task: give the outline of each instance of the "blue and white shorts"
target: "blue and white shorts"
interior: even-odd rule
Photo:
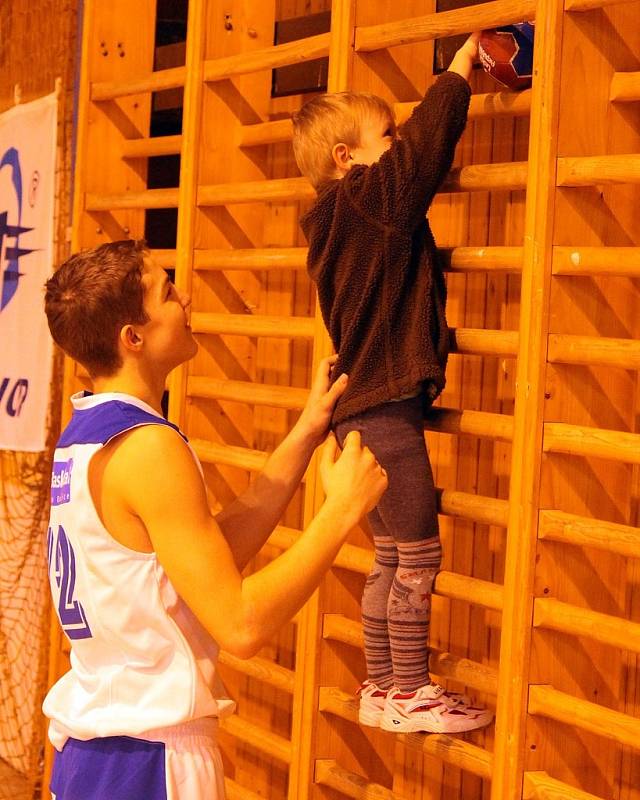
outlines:
[[[56,751],[50,786],[53,800],[225,800],[222,759],[217,744],[217,719],[205,718],[176,726],[146,731],[143,737],[115,736],[82,741],[69,738],[60,753]]]

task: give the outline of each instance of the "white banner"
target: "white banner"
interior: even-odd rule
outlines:
[[[53,94],[30,103],[16,106],[0,115],[0,449],[35,452],[44,450],[52,366],[52,344],[43,307],[43,287],[52,270],[53,254],[57,117],[57,96]]]

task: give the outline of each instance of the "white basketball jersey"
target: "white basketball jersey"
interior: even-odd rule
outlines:
[[[151,729],[175,725],[206,716],[221,717],[233,712],[234,702],[225,696],[215,670],[218,646],[175,591],[155,554],[133,551],[115,540],[100,521],[89,492],[88,467],[93,455],[116,436],[135,427],[151,424],[168,425],[181,433],[144,402],[128,395],[111,393],[73,396],[74,414],[55,449],[51,489],[51,509],[48,536],[49,579],[54,603],[64,632],[71,641],[71,669],[50,689],[42,708],[50,720],[49,737],[59,751],[69,736],[79,740],[118,735],[139,735]]]

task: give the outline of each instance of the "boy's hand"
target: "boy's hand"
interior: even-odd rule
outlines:
[[[297,423],[298,429],[313,440],[314,447],[321,443],[326,435],[336,402],[346,389],[347,383],[347,378],[346,374],[341,375],[335,383],[330,387],[331,370],[337,359],[337,354],[321,360],[313,381],[307,402]]]
[[[330,435],[322,452],[320,464],[320,471],[322,482],[326,495],[326,503],[335,506],[340,513],[352,519],[354,525],[366,514],[374,508],[387,487],[388,483],[386,474],[368,447],[362,447],[360,433],[352,430],[346,437],[343,450],[335,460],[339,450],[334,434]]]
[[[478,52],[478,45],[480,37],[480,32],[473,32],[456,53],[448,69],[448,71],[457,73],[467,80],[469,79],[473,65],[477,58]]]
[[[460,49],[465,50],[470,57],[476,59],[478,55],[478,49],[481,32],[479,31],[471,33]]]

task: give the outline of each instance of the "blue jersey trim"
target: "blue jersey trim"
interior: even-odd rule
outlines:
[[[161,417],[143,410],[131,404],[117,400],[111,400],[87,409],[74,411],[71,421],[62,434],[57,444],[58,448],[82,444],[105,444],[114,437],[133,428],[150,424],[164,425],[173,428],[185,441],[189,441],[177,426]]]

